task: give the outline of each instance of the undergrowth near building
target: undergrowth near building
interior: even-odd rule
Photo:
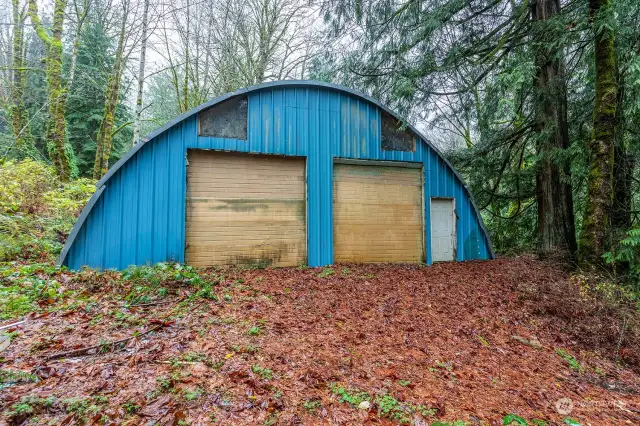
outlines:
[[[24,160],[19,162],[8,161],[0,164],[0,261],[23,260],[52,262],[60,251],[67,235],[80,211],[95,190],[95,182],[89,179],[79,179],[68,182],[61,182],[52,167],[33,160]]]

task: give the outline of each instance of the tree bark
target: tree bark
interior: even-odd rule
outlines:
[[[121,78],[123,69],[125,31],[126,27],[127,5],[125,5],[119,36],[114,66],[107,85],[104,115],[98,133],[96,148],[96,155],[94,164],[93,179],[100,179],[107,171],[109,167],[108,162],[111,152],[113,137],[113,130],[118,102]]]
[[[55,0],[54,4],[51,36],[42,25],[38,13],[36,0],[29,0],[29,15],[39,38],[45,45],[47,53],[45,59],[46,65],[45,69],[48,92],[48,120],[46,132],[47,148],[51,159],[62,182],[69,180],[71,172],[70,159],[65,148],[66,126],[65,118],[66,92],[62,78],[62,67],[63,47],[62,38],[65,14],[66,0]]]
[[[185,53],[185,67],[183,85],[183,104],[181,112],[185,112],[189,110],[189,84],[190,50],[189,51],[190,43],[190,19],[189,0],[186,0],[186,20]]]
[[[609,242],[613,204],[613,189],[612,178],[614,166],[614,157],[617,99],[616,58],[613,27],[601,24],[612,14],[610,0],[589,0],[589,12],[594,34],[595,75],[595,102],[593,118],[593,132],[589,147],[590,157],[586,205],[580,239],[580,261],[587,264],[600,264]]]
[[[27,112],[24,105],[24,96],[26,81],[26,67],[24,55],[24,25],[27,15],[24,10],[20,10],[19,0],[12,0],[12,10],[14,30],[13,34],[12,57],[12,74],[11,115],[13,132],[16,143],[16,147],[21,156],[28,156],[33,151],[33,141],[28,126],[28,121]]]
[[[636,161],[635,157],[628,150],[623,141],[619,140],[616,144],[614,150],[614,154],[615,160],[613,174],[613,202],[611,223],[614,229],[619,231],[624,232],[630,229],[632,224],[631,215],[631,210],[633,175],[635,169]]]
[[[622,84],[621,77],[618,70],[617,78],[618,84],[617,103],[616,134],[614,152],[613,187],[613,202],[611,223],[615,233],[614,238],[618,238],[625,234],[631,227],[632,223],[631,216],[631,211],[633,176],[636,164],[636,160],[634,156],[630,151],[624,139],[625,129],[625,121],[623,104],[624,102],[624,84]]]
[[[76,15],[78,20],[76,30],[74,35],[73,48],[70,66],[69,71],[69,75],[67,83],[67,91],[70,91],[74,81],[79,47],[80,38],[83,26],[87,16],[90,4],[90,0],[84,0],[83,8],[82,11],[78,10],[77,5],[77,0],[74,4],[76,11]]]
[[[535,60],[537,70],[535,82],[535,104],[537,140],[537,150],[540,157],[536,178],[536,194],[538,209],[537,247],[539,255],[545,257],[552,254],[567,257],[573,257],[577,249],[570,168],[567,159],[556,159],[557,155],[569,147],[569,141],[567,111],[567,94],[564,65],[561,54],[549,47],[556,45],[556,39],[560,36],[548,21],[560,13],[560,5],[558,0],[538,0],[532,8]]]
[[[146,52],[148,32],[148,18],[149,0],[145,0],[144,2],[142,26],[142,31],[141,48],[138,75],[138,83],[134,125],[133,136],[133,145],[139,143],[140,139],[141,118],[143,103],[143,98],[144,76],[145,70]]]

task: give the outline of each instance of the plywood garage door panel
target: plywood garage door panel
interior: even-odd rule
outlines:
[[[334,164],[334,258],[336,262],[424,262],[422,180],[422,169],[370,165]]]
[[[201,150],[189,150],[187,158],[187,214],[185,259],[187,264],[195,266],[231,265],[236,264],[270,266],[293,266],[306,263],[305,159],[230,153]]]

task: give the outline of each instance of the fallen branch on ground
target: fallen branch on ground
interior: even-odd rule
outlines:
[[[182,299],[174,300],[165,300],[153,302],[137,304],[127,305],[125,305],[125,307],[130,308],[144,307],[153,306],[170,303],[175,302],[180,302],[185,299],[183,297]]]
[[[21,325],[21,324],[25,323],[25,320],[22,320],[14,323],[1,326],[0,325],[0,330],[2,330],[14,327],[15,326]]]
[[[158,330],[168,325],[168,323],[163,321],[163,319],[168,317],[173,313],[173,309],[168,312],[160,319],[153,320],[153,322],[160,322],[160,324],[144,332],[133,335],[127,338],[112,342],[109,342],[79,349],[55,354],[45,359],[45,362],[52,360],[63,358],[75,357],[89,355],[94,355],[90,352],[94,350],[100,350],[96,353],[106,352],[105,349],[109,348],[112,350],[117,346],[127,342],[132,339],[145,335]],[[176,305],[184,300],[184,298],[176,301]],[[200,303],[193,307],[192,311],[201,304]]]
[[[166,324],[162,324],[141,333],[135,334],[129,337],[115,341],[78,349],[54,354],[44,360],[47,361],[63,358],[68,358],[89,355],[93,355],[93,354],[107,352],[108,349],[114,350],[116,346],[122,345],[132,339],[143,336],[163,328]],[[91,352],[95,350],[95,353]]]

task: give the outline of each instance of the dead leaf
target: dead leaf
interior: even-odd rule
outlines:
[[[179,410],[174,413],[171,423],[172,426],[179,426],[180,422],[182,421],[186,421],[188,415],[184,412],[186,411]]]
[[[531,339],[527,339],[523,337],[515,335],[514,336],[513,334],[512,339],[520,343],[531,347],[535,349],[541,349],[543,348],[539,341],[534,337]]]
[[[138,414],[142,416],[149,417],[153,417],[158,418],[164,416],[168,412],[169,408],[168,407],[172,400],[172,396],[168,394],[165,394],[144,407],[140,410]]]

